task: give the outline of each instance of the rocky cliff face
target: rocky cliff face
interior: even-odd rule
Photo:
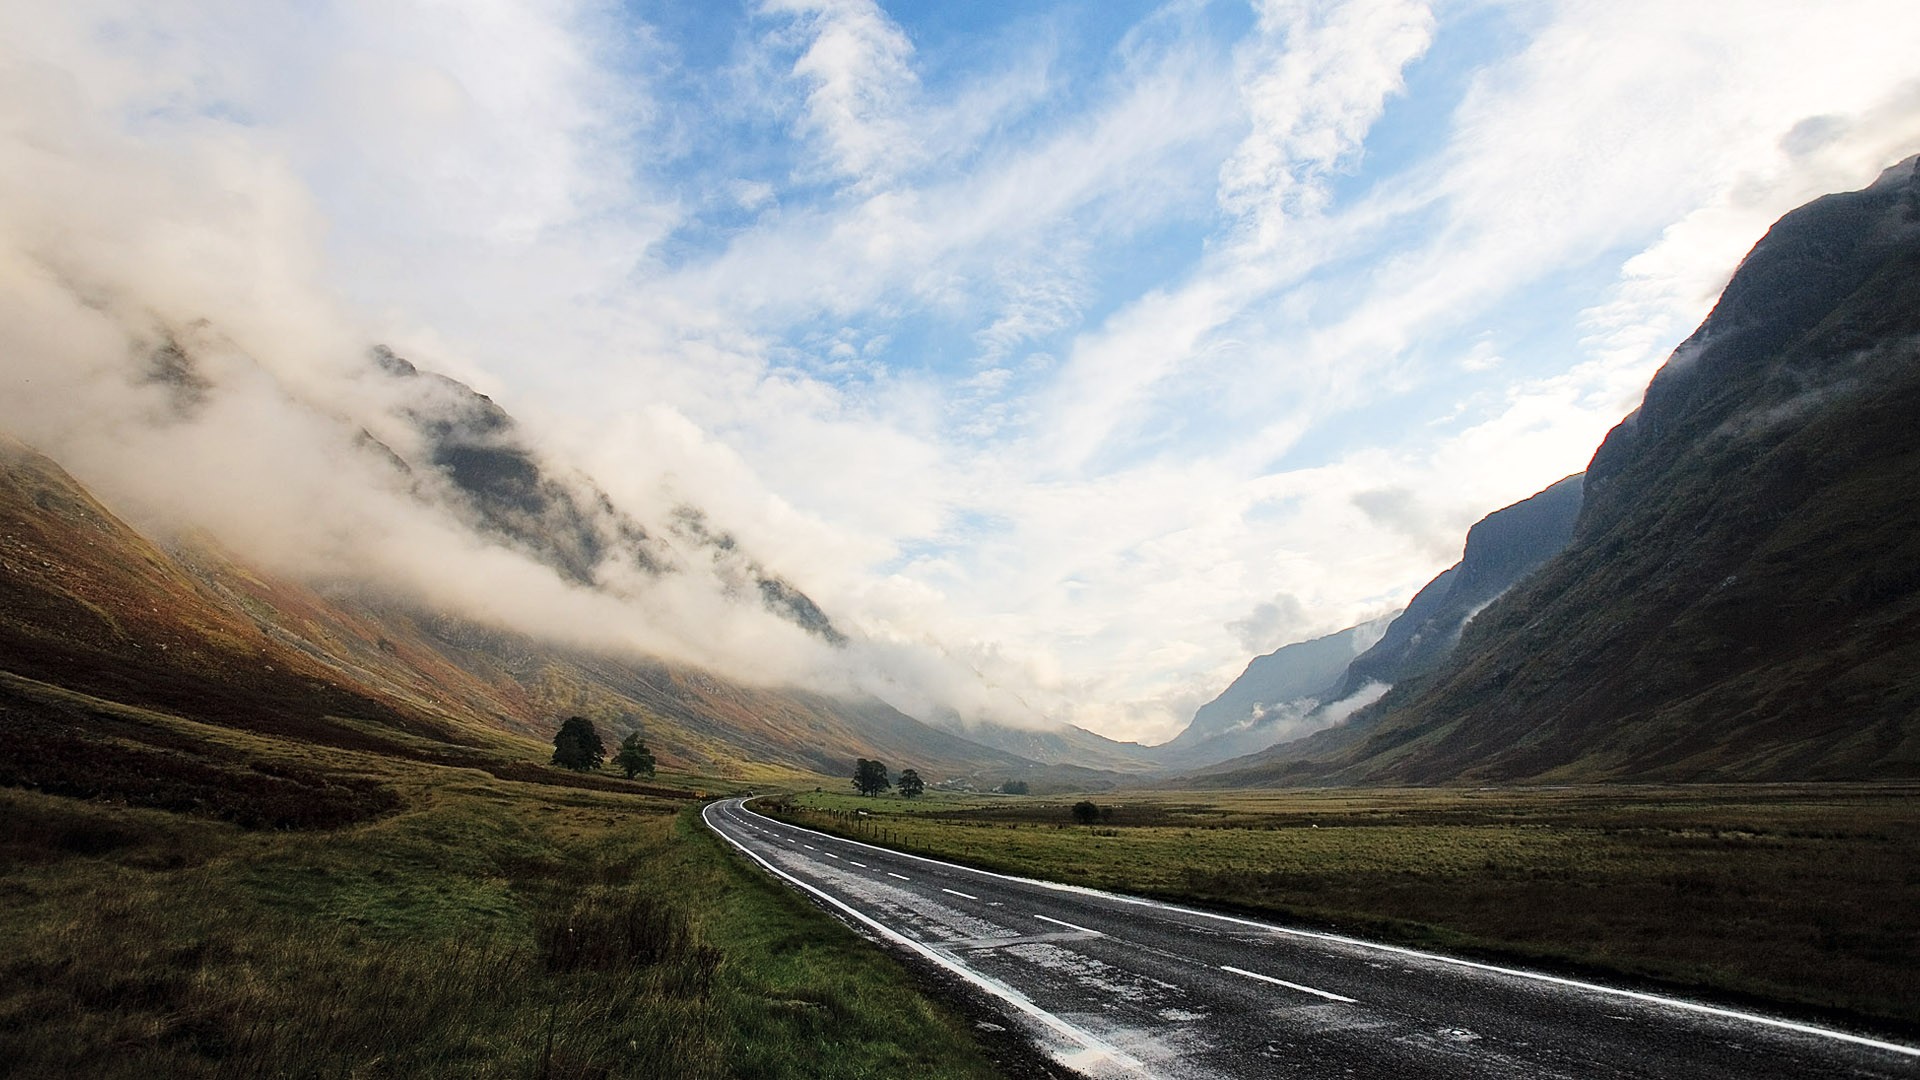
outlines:
[[[1586,505],[1567,549],[1472,620],[1451,658],[1425,678],[1402,686],[1349,729],[1240,769],[1242,780],[1317,777],[1389,782],[1472,780],[1834,779],[1920,775],[1920,444],[1920,159],[1908,159],[1863,191],[1825,197],[1782,218],[1744,260],[1712,314],[1652,381],[1642,406],[1607,437],[1587,472]]]

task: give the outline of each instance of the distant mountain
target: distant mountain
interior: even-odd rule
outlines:
[[[1028,728],[982,720],[966,721],[951,709],[942,709],[927,717],[925,722],[976,743],[1045,764],[1121,774],[1151,771],[1159,765],[1153,749],[1136,743],[1113,740],[1070,724]],[[1097,787],[1110,786],[1112,777],[1091,777]]]
[[[1437,667],[1455,648],[1466,625],[1483,609],[1568,544],[1582,503],[1583,474],[1575,474],[1524,500],[1488,515],[1469,529],[1461,560],[1428,583],[1373,646],[1349,665],[1334,696],[1346,698],[1370,683],[1394,684]]]
[[[238,729],[273,733],[320,744],[459,761],[460,747],[506,747],[518,737],[546,741],[562,716],[586,714],[614,738],[639,730],[664,765],[724,775],[754,776],[781,769],[850,776],[855,757],[877,757],[896,767],[914,766],[931,779],[967,778],[989,786],[1014,777],[1036,785],[1111,781],[1110,774],[1048,766],[932,728],[874,699],[838,699],[807,691],[743,686],[688,666],[562,648],[343,584],[321,591],[247,567],[203,537],[163,548],[123,523],[50,459],[0,435],[0,717],[39,708],[17,680]]]
[[[1379,639],[1395,616],[1391,615],[1312,640],[1290,644],[1254,660],[1217,698],[1200,707],[1187,727],[1168,743],[1152,748],[1157,761],[1167,768],[1195,768],[1254,752],[1302,733],[1301,726],[1322,704],[1334,701],[1349,666]]]
[[[1238,763],[1211,779],[1216,783],[1839,779],[1920,776],[1920,300],[1920,157],[1896,165],[1866,190],[1822,198],[1781,218],[1740,265],[1710,316],[1655,376],[1639,409],[1608,434],[1586,473],[1585,503],[1568,548],[1473,619],[1451,657],[1425,677],[1409,680],[1346,726]]]

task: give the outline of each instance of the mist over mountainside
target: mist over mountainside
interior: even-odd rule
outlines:
[[[1019,727],[977,719],[971,722],[950,708],[934,709],[923,722],[973,742],[1043,764],[1078,767],[1096,772],[1135,774],[1156,770],[1162,763],[1154,749],[1136,743],[1113,740],[1070,724]],[[1102,787],[1111,782],[1110,776],[1091,777]]]
[[[1567,545],[1582,504],[1583,474],[1575,474],[1524,500],[1488,515],[1469,529],[1461,560],[1421,589],[1373,646],[1351,663],[1333,696],[1346,698],[1370,683],[1394,684],[1434,668],[1452,652],[1468,623],[1482,610]]]
[[[1526,499],[1486,516],[1469,530],[1460,560],[1423,587],[1402,611],[1313,641],[1293,644],[1254,660],[1227,690],[1197,712],[1192,723],[1174,741],[1156,748],[1161,763],[1176,770],[1213,766],[1335,726],[1380,699],[1393,684],[1431,669],[1449,656],[1472,617],[1567,545],[1581,504],[1582,476],[1577,473]]]
[[[1451,657],[1427,676],[1407,681],[1349,724],[1226,766],[1209,781],[1223,784],[1349,781],[1427,783],[1460,780],[1794,780],[1911,776],[1920,771],[1920,478],[1920,156],[1891,167],[1869,189],[1824,197],[1783,217],[1748,254],[1710,315],[1653,379],[1641,407],[1608,435],[1586,473],[1585,502],[1568,548],[1473,619]]]
[[[635,573],[656,577],[681,570],[696,559],[709,562],[728,596],[758,598],[767,610],[838,646],[848,641],[812,599],[741,550],[732,534],[712,528],[704,511],[685,503],[673,507],[663,536],[654,536],[583,473],[559,477],[517,431],[514,419],[488,397],[449,377],[420,369],[381,345],[371,353],[377,367],[395,379],[403,397],[394,410],[413,423],[426,463],[452,483],[451,501],[470,525],[512,545],[580,585],[618,588],[622,577]],[[411,474],[416,465],[368,434],[367,443]]]
[[[1250,661],[1245,670],[1220,695],[1197,710],[1191,722],[1175,739],[1153,748],[1157,761],[1170,768],[1196,767],[1247,754],[1307,732],[1302,728],[1323,703],[1331,703],[1348,667],[1378,641],[1395,616],[1391,615],[1308,641],[1290,644]]]
[[[244,565],[203,534],[160,547],[121,522],[49,458],[0,435],[0,673],[119,704],[159,709],[210,723],[410,756],[444,753],[446,747],[493,745],[508,731],[545,740],[562,715],[587,714],[615,738],[639,730],[665,766],[749,777],[770,766],[840,775],[860,756],[877,756],[899,768],[913,764],[931,779],[972,778],[994,783],[1016,777],[1044,786],[1056,773],[1032,761],[926,726],[874,699],[741,685],[704,670],[555,643],[484,625],[352,582],[314,588]],[[1103,775],[1078,769],[1074,784],[1101,783]]]

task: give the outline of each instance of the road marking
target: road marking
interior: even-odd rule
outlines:
[[[1032,916],[1039,920],[1066,927],[1073,930],[1097,936],[1106,936],[1097,931],[1061,920],[1042,915],[1036,914]]]
[[[828,857],[834,858],[837,860],[841,859],[841,856],[836,855],[830,852],[822,852]]]
[[[941,891],[967,899],[976,901],[980,898],[976,896],[948,888],[943,887]]]
[[[887,876],[895,877],[901,880],[912,880],[906,876],[889,871],[886,871]]]
[[[1326,991],[1227,965],[1220,965],[1222,970],[1257,980],[1279,985],[1291,989],[1342,1003],[1357,1004],[1357,1000]]]
[[[1083,1048],[1080,1053],[1064,1055],[1063,1062],[1082,1071],[1095,1072],[1101,1064],[1109,1064],[1142,1077],[1156,1076],[1143,1063],[1092,1034],[1077,1027],[1039,1006],[1010,986],[980,973],[924,944],[906,936],[854,908],[840,899],[781,870],[733,838],[721,832],[722,838],[774,875],[817,897],[888,939],[962,978],[1027,1015],[1048,1029]]]
[[[867,864],[862,863],[849,859],[847,861],[857,867],[864,868],[868,868]]]
[[[809,845],[804,844],[800,845],[808,850],[819,850]]]
[[[1123,903],[1250,927],[1272,934],[1329,942],[1360,948],[1643,1002],[1652,1005],[1740,1021],[1920,1058],[1920,1046],[1891,1042],[1828,1028],[1669,997],[1537,972],[1474,961],[1335,934],[1283,927],[1194,908],[1080,886],[989,871],[838,837],[849,844],[948,869],[1059,892],[1100,897]],[[741,804],[744,813],[758,814]]]

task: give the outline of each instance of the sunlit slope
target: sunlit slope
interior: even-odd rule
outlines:
[[[1568,549],[1472,621],[1452,658],[1428,679],[1405,684],[1348,728],[1238,764],[1222,782],[1294,780],[1834,779],[1920,774],[1920,181],[1911,158],[1864,191],[1823,198],[1781,219],[1741,265],[1712,314],[1655,378],[1640,409],[1608,435],[1589,469],[1585,506]]]
[[[204,537],[161,548],[119,520],[51,460],[10,439],[0,446],[0,670],[114,701],[325,743],[378,748],[377,728],[454,743],[517,743],[534,753],[562,716],[583,712],[614,736],[640,730],[665,766],[731,773],[768,766],[836,775],[861,755],[917,767],[932,777],[975,774],[995,779],[1036,774],[1035,764],[928,727],[874,700],[847,701],[807,692],[744,686],[683,666],[569,650],[378,596],[359,586],[308,587],[247,568]]]
[[[347,718],[446,741],[467,741],[473,736],[448,714],[416,708],[341,678],[329,663],[285,642],[189,573],[185,566],[112,515],[57,465],[15,441],[0,437],[0,667],[11,673],[118,702],[172,711],[219,723],[339,745],[366,746],[365,725],[341,722]]]

